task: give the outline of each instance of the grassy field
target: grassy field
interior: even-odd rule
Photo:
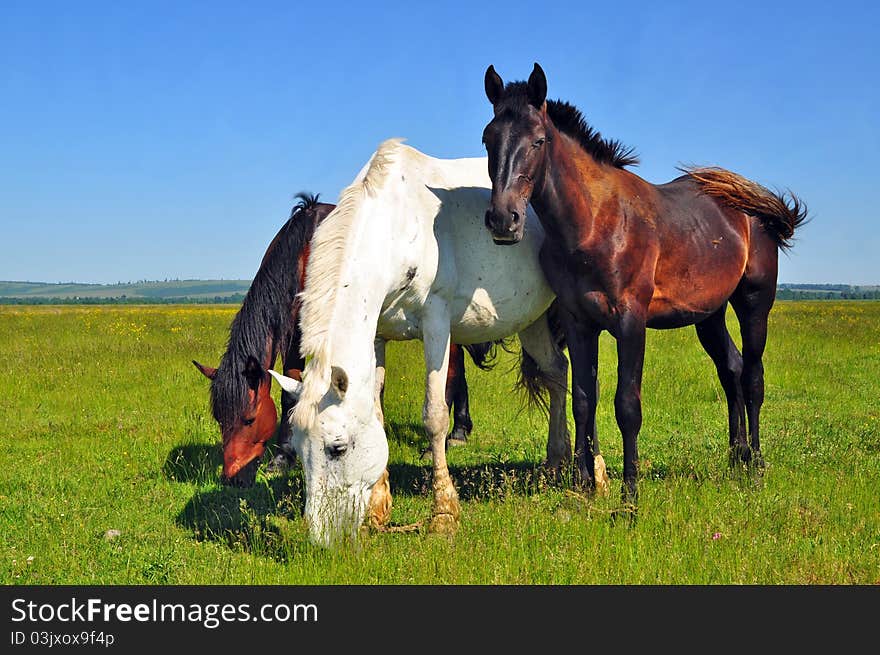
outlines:
[[[450,450],[451,469],[463,501],[461,529],[454,540],[422,533],[366,535],[358,545],[329,552],[309,545],[300,516],[303,496],[300,474],[259,478],[253,490],[235,490],[219,486],[219,432],[209,412],[207,383],[189,360],[216,364],[224,348],[235,306],[89,307],[1,307],[0,317],[0,583],[9,584],[337,584],[341,583],[870,584],[880,583],[880,302],[779,302],[771,317],[763,424],[764,476],[754,479],[727,467],[726,404],[712,366],[691,329],[649,333],[644,385],[639,518],[635,525],[610,519],[620,481],[621,442],[613,416],[614,348],[606,334],[601,341],[599,431],[615,490],[612,499],[589,499],[546,483],[538,467],[544,451],[547,424],[537,412],[520,410],[520,398],[511,392],[513,356],[504,354],[495,372],[468,371],[475,430],[468,445]],[[426,445],[419,422],[423,371],[419,342],[390,344],[386,401],[395,523],[416,522],[429,514],[428,469],[418,453]],[[108,540],[108,529],[122,533]]]

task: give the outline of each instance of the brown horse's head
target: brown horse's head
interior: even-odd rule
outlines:
[[[271,377],[255,357],[249,356],[243,367],[224,367],[225,359],[220,370],[204,366],[193,360],[194,366],[212,381],[211,394],[213,415],[220,425],[222,439],[223,461],[222,482],[234,486],[249,486],[253,484],[260,461],[265,450],[265,444],[275,433],[277,426],[277,410],[270,394]],[[235,398],[229,399],[230,394],[234,394]]]
[[[516,244],[522,239],[527,207],[535,184],[543,170],[545,157],[545,144],[552,136],[549,129],[546,102],[547,84],[543,69],[536,63],[527,83],[516,82],[506,86],[492,65],[485,73],[485,91],[494,109],[494,117],[484,130],[483,141],[488,153],[489,176],[492,182],[491,204],[485,216],[485,223],[496,244]]]

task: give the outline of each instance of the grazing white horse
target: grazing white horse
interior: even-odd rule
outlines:
[[[369,508],[391,504],[375,498],[380,488],[386,494],[388,449],[378,397],[384,380],[384,345],[386,340],[423,340],[426,372],[423,420],[433,455],[433,503],[430,530],[454,532],[460,515],[459,501],[447,467],[445,447],[449,416],[445,395],[450,339],[460,344],[494,341],[517,333],[523,350],[523,372],[549,393],[549,428],[546,465],[554,467],[570,459],[571,447],[566,421],[567,361],[549,327],[546,314],[555,297],[544,279],[537,256],[545,234],[530,207],[524,239],[505,248],[494,245],[483,221],[491,189],[486,158],[444,160],[432,158],[396,140],[384,141],[352,184],[342,192],[338,205],[317,229],[312,241],[301,305],[302,356],[310,357],[301,383],[271,371],[285,391],[299,397],[291,415],[289,441],[302,461],[306,492],[305,514],[312,540],[325,546],[356,533]]]

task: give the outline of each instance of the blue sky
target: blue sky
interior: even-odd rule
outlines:
[[[480,134],[492,111],[483,94],[483,71],[492,63],[505,80],[526,78],[536,60],[547,72],[550,97],[572,101],[604,135],[635,146],[644,163],[634,170],[651,182],[667,182],[682,163],[720,165],[772,187],[792,189],[806,201],[813,219],[780,264],[780,281],[880,284],[880,216],[875,199],[880,167],[880,57],[876,42],[880,13],[873,3],[757,2],[534,3],[530,2],[362,3],[337,7],[330,3],[75,3],[6,2],[0,14],[0,280],[105,282],[173,278],[248,278],[254,275],[266,246],[286,218],[296,192],[308,189],[333,202],[382,140],[395,135],[437,157],[481,156]]]

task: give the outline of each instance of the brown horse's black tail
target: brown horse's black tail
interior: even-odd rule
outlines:
[[[765,229],[772,237],[782,251],[792,247],[792,240],[796,229],[807,221],[807,209],[803,201],[789,191],[785,193],[774,193],[759,184],[724,169],[711,167],[705,168],[688,167],[679,169],[691,176],[699,185],[703,192],[732,208],[758,218]]]
[[[534,358],[521,348],[519,372],[515,388],[524,392],[528,405],[537,408],[545,414],[549,414],[549,391],[552,386],[562,384],[567,384],[567,380],[561,381],[554,378],[546,372],[541,370]],[[554,300],[547,312],[547,318],[549,327],[557,348],[562,352],[566,347],[566,341],[558,316],[557,300]]]

